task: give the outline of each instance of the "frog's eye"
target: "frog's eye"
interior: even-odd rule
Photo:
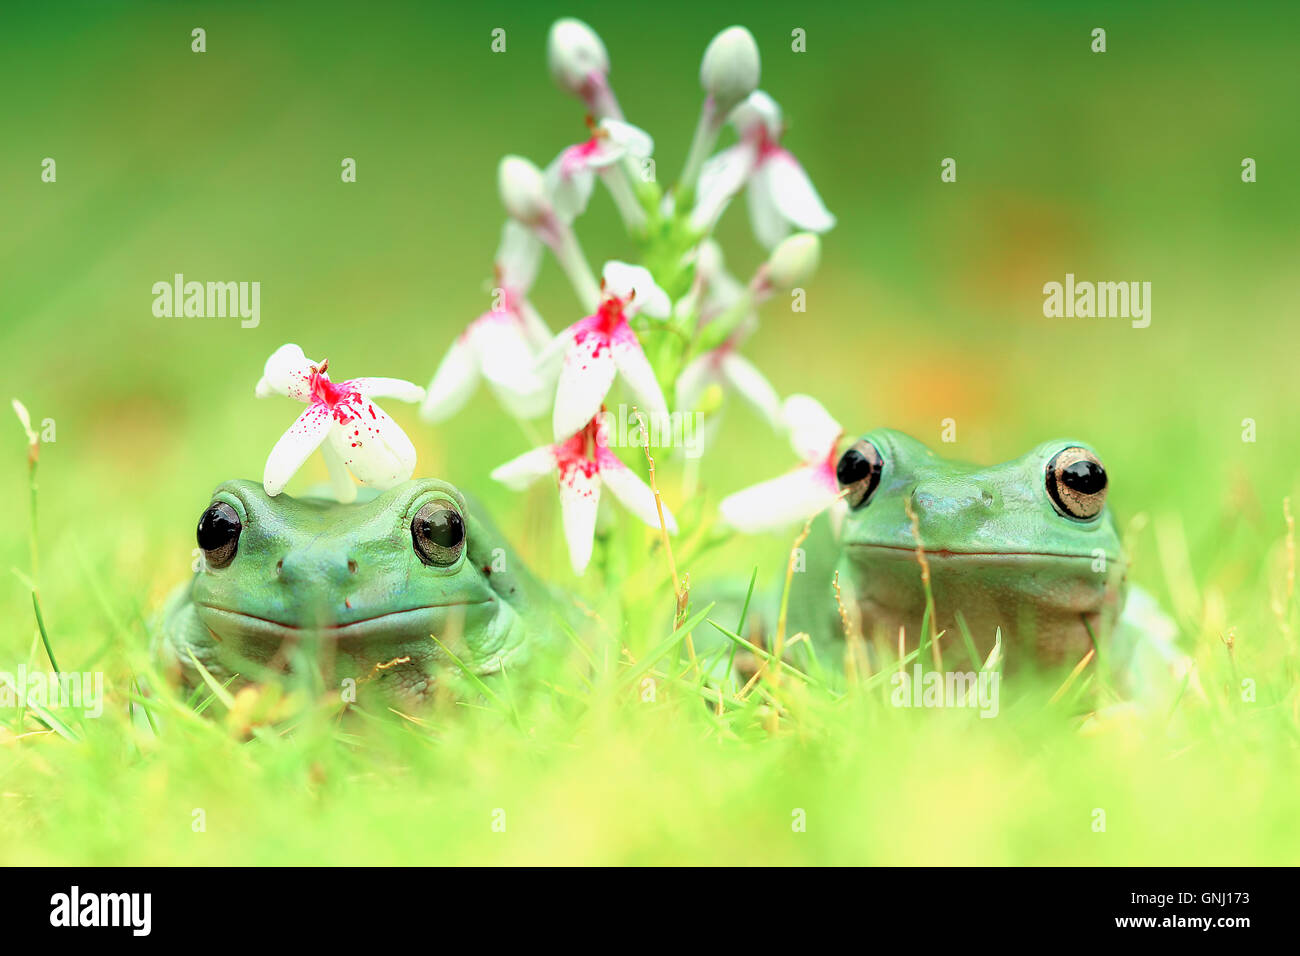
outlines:
[[[863,439],[857,442],[843,454],[836,467],[836,476],[841,489],[849,489],[846,499],[851,508],[858,508],[867,503],[880,481],[883,459],[878,450],[870,441]]]
[[[436,500],[423,505],[412,520],[411,529],[414,548],[425,564],[438,567],[448,567],[456,563],[464,549],[465,529],[463,518],[450,503]]]
[[[239,515],[229,503],[219,501],[212,504],[203,514],[198,523],[196,537],[198,546],[202,549],[207,567],[213,569],[223,568],[230,564],[237,552],[238,539],[242,529],[242,524]]]
[[[1064,516],[1081,520],[1095,518],[1104,507],[1108,484],[1106,472],[1098,458],[1086,448],[1072,446],[1057,453],[1046,465],[1046,488],[1055,507]]]

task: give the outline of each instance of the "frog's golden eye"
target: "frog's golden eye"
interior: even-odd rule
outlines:
[[[846,498],[849,506],[856,509],[867,503],[880,481],[883,459],[878,450],[869,440],[861,439],[843,454],[836,467],[836,476],[841,489],[849,489]]]
[[[464,550],[465,536],[465,526],[461,514],[448,502],[436,500],[423,505],[412,520],[411,529],[413,544],[417,553],[425,564],[438,567],[448,567],[455,564]]]
[[[219,501],[214,503],[204,512],[199,521],[196,534],[197,543],[202,550],[207,567],[211,569],[220,569],[229,565],[236,555],[238,539],[242,529],[242,523],[238,514],[230,504]]]
[[[1108,483],[1106,472],[1100,460],[1086,448],[1072,446],[1057,453],[1048,463],[1046,469],[1046,488],[1055,508],[1064,516],[1080,520],[1092,519],[1100,513],[1105,503]]]

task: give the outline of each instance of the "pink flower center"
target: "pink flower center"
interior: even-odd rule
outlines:
[[[779,143],[779,137],[773,137],[769,131],[766,122],[757,122],[745,132],[744,138],[753,143],[757,150],[757,158],[760,163],[784,152]]]
[[[597,418],[593,418],[584,428],[568,439],[554,446],[559,477],[562,482],[570,483],[580,474],[589,479],[597,473],[597,457],[601,451]]]
[[[587,141],[568,147],[564,152],[564,157],[562,161],[562,168],[565,176],[571,176],[577,171],[585,167],[590,159],[601,147],[602,141],[608,137],[607,131],[599,128],[594,128],[592,137]]]
[[[358,413],[351,405],[362,397],[359,392],[348,382],[332,383],[326,373],[328,359],[312,370],[310,378],[310,399],[313,404],[323,405],[331,414],[336,423],[345,424],[358,417]]]

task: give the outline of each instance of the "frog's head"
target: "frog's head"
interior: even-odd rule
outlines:
[[[198,619],[216,641],[227,669],[248,676],[255,667],[280,671],[293,665],[295,654],[312,651],[325,672],[353,678],[394,677],[409,690],[422,690],[435,663],[447,660],[432,635],[478,669],[491,670],[518,642],[517,616],[510,603],[518,584],[485,544],[484,526],[471,514],[461,493],[447,483],[432,479],[411,481],[351,504],[313,498],[268,497],[258,482],[230,481],[218,486],[199,520],[196,538],[204,556],[191,591]]]
[[[1112,625],[1121,600],[1125,566],[1115,522],[1106,504],[1108,476],[1096,452],[1087,443],[1067,438],[1044,442],[1020,458],[993,466],[978,466],[944,459],[913,438],[891,429],[868,432],[840,457],[836,473],[850,510],[842,528],[843,555],[867,624],[881,625],[895,637],[900,625],[917,634],[924,603],[917,546],[919,541],[929,565],[939,628],[953,628],[959,611],[981,647],[991,646],[994,631],[1001,626],[1004,638],[1032,641],[1038,659],[1053,662],[1091,647],[1088,630],[1105,631]],[[961,641],[955,628],[948,635]]]

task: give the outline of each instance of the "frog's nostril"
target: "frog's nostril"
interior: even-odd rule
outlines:
[[[357,563],[353,560],[349,559],[347,563],[348,571],[352,574],[356,574],[358,569]]]
[[[276,571],[277,575],[282,574],[283,572],[283,559],[277,561],[276,566]]]

